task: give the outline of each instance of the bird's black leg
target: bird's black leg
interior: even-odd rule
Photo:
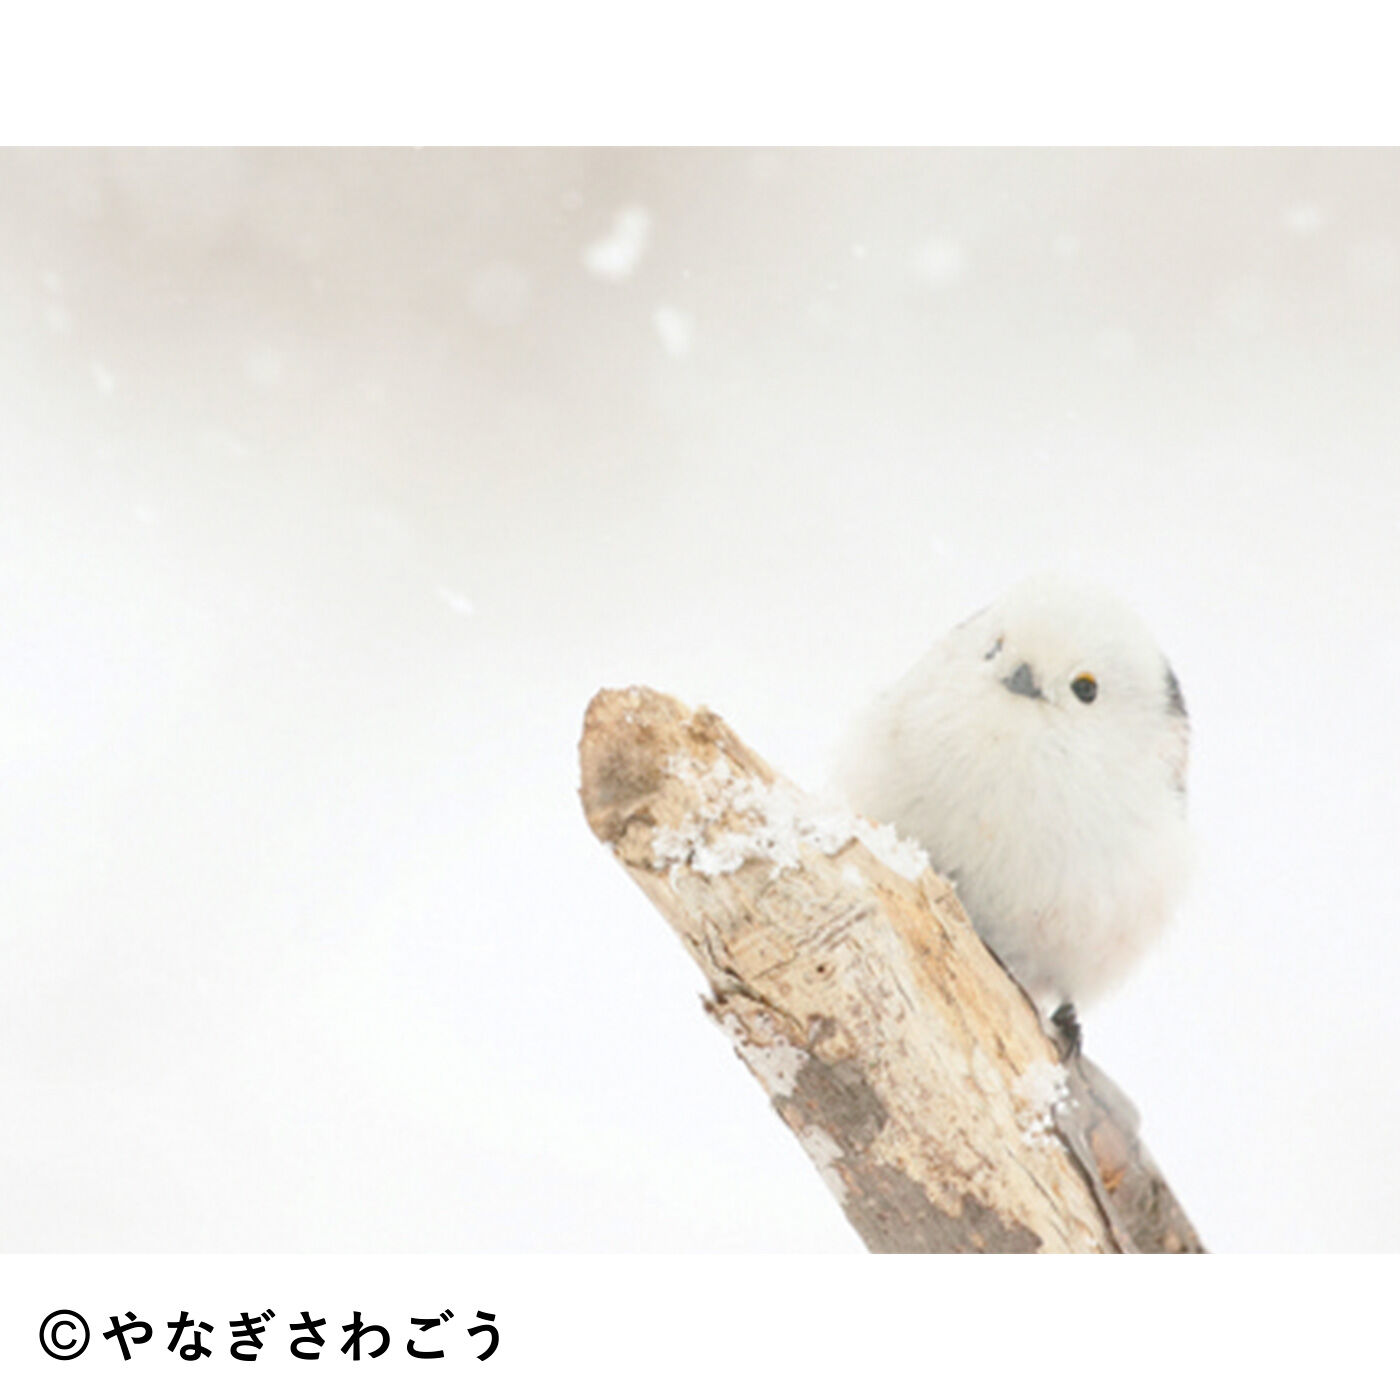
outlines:
[[[1074,1005],[1068,1001],[1058,1007],[1051,1017],[1051,1021],[1058,1035],[1062,1051],[1062,1060],[1067,1062],[1079,1056],[1082,1046],[1082,1031]]]

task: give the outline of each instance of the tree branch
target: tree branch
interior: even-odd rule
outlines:
[[[876,1252],[1200,1252],[1199,1239],[1138,1139],[1133,1106],[1086,1060],[1063,1066],[1027,998],[975,935],[951,887],[890,831],[822,807],[783,780],[715,715],[643,688],[599,692],[588,709],[580,748],[583,804],[590,825],[680,935],[712,987],[707,1007],[808,1153],[867,1247]]]

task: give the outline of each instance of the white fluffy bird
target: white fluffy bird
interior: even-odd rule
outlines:
[[[1130,609],[1097,587],[1058,578],[1030,578],[954,629],[861,719],[847,742],[837,781],[858,811],[922,843],[936,868],[951,879],[977,931],[1074,1050],[1080,1041],[1075,1008],[1112,986],[1164,927],[1184,886],[1191,855],[1185,794],[1190,722],[1177,678],[1143,623]]]

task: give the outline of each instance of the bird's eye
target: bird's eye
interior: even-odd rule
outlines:
[[[1090,673],[1082,673],[1075,677],[1071,684],[1072,691],[1080,701],[1086,704],[1092,703],[1096,697],[1098,689],[1096,680]]]

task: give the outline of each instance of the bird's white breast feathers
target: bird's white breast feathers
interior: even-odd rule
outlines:
[[[1188,726],[1179,684],[1136,616],[1099,590],[1058,580],[1030,580],[950,633],[859,721],[845,747],[837,778],[856,810],[924,844],[935,867],[952,878],[978,932],[1033,997],[1045,1005],[1089,1000],[1115,983],[1164,927],[1186,879],[1192,849],[1184,812]]]

